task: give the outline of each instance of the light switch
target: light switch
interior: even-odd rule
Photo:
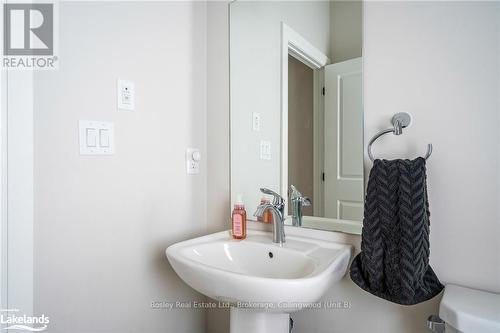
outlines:
[[[252,115],[252,130],[258,132],[260,131],[261,123],[261,117],[260,113],[256,112],[253,112]]]
[[[100,147],[105,147],[105,148],[109,147],[109,130],[107,129],[100,129],[99,132],[100,133],[99,144]]]
[[[112,155],[114,152],[114,139],[113,135],[114,131],[114,126],[112,122],[94,121],[90,121],[80,120],[79,123],[80,155]]]
[[[260,142],[260,159],[263,160],[271,160],[271,143],[270,141],[262,140]]]
[[[135,107],[135,86],[132,81],[124,80],[117,80],[117,103],[118,109],[123,110],[133,111]]]
[[[94,128],[86,128],[86,146],[89,147],[96,147],[97,145],[97,130]]]

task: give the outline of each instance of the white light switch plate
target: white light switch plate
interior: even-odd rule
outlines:
[[[79,133],[80,155],[110,155],[114,154],[114,124],[111,122],[79,120]]]
[[[258,132],[260,131],[261,125],[261,117],[260,113],[257,112],[253,112],[252,115],[252,130]]]
[[[117,103],[118,109],[122,110],[133,111],[135,107],[135,84],[131,81],[118,79],[117,84]]]
[[[200,168],[201,154],[199,150],[200,149],[192,148],[188,148],[186,151],[186,170],[187,174],[197,174],[200,172]]]
[[[269,141],[261,140],[260,143],[260,159],[263,160],[271,160],[271,142]]]

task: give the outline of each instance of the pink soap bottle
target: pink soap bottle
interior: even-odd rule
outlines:
[[[237,200],[234,205],[234,208],[232,214],[232,235],[234,239],[239,239],[241,240],[246,238],[246,213],[243,201],[242,200],[242,196],[238,194]]]

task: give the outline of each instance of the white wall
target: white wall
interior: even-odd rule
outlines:
[[[497,132],[498,136],[498,150],[497,161],[497,165],[500,166],[500,130],[499,131]],[[498,72],[498,92],[497,97],[498,95],[498,102],[500,106],[500,67],[499,65]],[[499,22],[497,29],[499,38],[498,43],[498,54],[500,54],[500,24]],[[500,175],[498,178],[498,183],[497,194],[500,198]],[[500,268],[500,256],[498,256],[496,266]],[[498,5],[497,12],[497,14],[500,19],[500,5]],[[497,213],[500,221],[500,205],[498,205],[498,211]],[[500,129],[500,115],[499,117],[499,125],[498,123],[499,129]]]
[[[7,185],[2,195],[7,201],[2,203],[2,217],[8,224],[3,228],[7,238],[1,238],[4,243],[2,260],[6,260],[3,267],[7,272],[3,287],[8,288],[3,300],[7,309],[19,309],[24,314],[29,315],[33,314],[33,253],[34,203],[33,150],[34,146],[33,127],[33,100],[34,96],[33,81],[33,71],[29,70],[5,72],[6,80],[1,84],[7,84],[5,108],[7,112],[1,116],[6,125],[1,131],[5,142],[1,148],[6,150],[2,158],[6,163],[2,165],[2,184]]]
[[[205,157],[199,175],[187,176],[185,169],[185,150],[187,146],[199,147],[206,157],[206,4],[199,2],[89,2],[65,2],[60,4],[60,70],[35,73],[35,156],[35,271],[35,313],[50,316],[50,332],[203,332],[205,325],[205,312],[201,310],[157,310],[149,308],[151,301],[204,300],[203,296],[197,293],[180,280],[169,265],[164,253],[166,247],[172,243],[205,233],[206,228],[207,180]],[[112,156],[79,156],[78,119],[114,121],[116,153]],[[136,81],[136,111],[119,113],[116,108],[116,81],[119,77]]]
[[[268,187],[280,193],[280,147],[281,143],[280,96],[280,79],[281,25],[282,21],[301,35],[322,52],[328,54],[330,45],[329,32],[329,3],[324,1],[284,1],[272,2],[250,1],[237,1],[231,3],[231,137],[233,145],[231,147],[231,182],[232,200],[239,193],[243,194],[249,219],[253,218],[253,214],[262,196],[259,187]],[[260,160],[260,140],[271,141],[272,160]],[[252,112],[259,112],[261,116],[261,132],[252,132]]]
[[[230,197],[229,116],[229,3],[225,1],[210,1],[207,5],[207,156],[207,229],[208,233],[230,229]],[[229,331],[229,311],[222,309],[206,309],[206,332],[220,333]]]
[[[500,129],[498,132],[498,143],[499,141],[498,148],[497,165],[499,165],[500,167]],[[499,65],[498,72],[498,78],[499,82],[498,87],[498,102],[500,106],[500,67]],[[500,175],[498,178],[498,189],[497,187],[498,193],[499,198],[500,196]],[[500,256],[498,256],[496,266],[500,268]],[[498,7],[497,14],[498,12],[498,17],[500,17],[500,5],[496,6]],[[500,41],[499,39],[498,46],[498,54],[500,54]],[[498,211],[497,213],[500,218],[500,205],[498,205]],[[498,24],[498,34],[500,37],[500,24]],[[500,116],[499,118],[499,129],[500,127]]]
[[[414,115],[414,123],[401,138],[386,138],[376,147],[378,156],[384,151],[384,156],[398,156],[406,149],[408,156],[425,152],[427,142],[434,144],[434,152],[428,164],[429,189],[431,209],[431,240],[434,264],[438,274],[443,280],[470,285],[483,289],[500,291],[500,266],[485,264],[497,261],[500,254],[499,242],[500,224],[497,208],[499,200],[498,186],[499,170],[498,160],[499,104],[498,97],[500,56],[498,46],[500,40],[498,30],[500,22],[496,3],[474,2],[431,3],[367,3],[365,14],[365,102],[367,139],[389,119],[390,115],[398,110],[406,110]],[[463,260],[471,258],[469,269],[463,270]],[[388,150],[395,152],[387,155]]]
[[[229,229],[230,217],[230,192],[229,123],[229,43],[228,39],[229,31],[229,4],[225,1],[209,1],[207,5],[207,134],[207,175],[207,213],[208,231],[212,232]]]
[[[443,283],[454,283],[500,293],[500,222],[498,210],[499,194],[499,98],[500,40],[498,3],[490,2],[366,2],[364,16],[364,69],[365,143],[375,132],[388,126],[391,115],[402,110],[412,112],[415,123],[400,137],[382,138],[375,147],[377,156],[391,157],[414,156],[425,153],[426,143],[433,143],[435,150],[428,164],[428,180],[431,215],[431,264]],[[353,307],[349,310],[329,310],[302,312],[293,315],[297,332],[425,332],[425,318],[432,313],[437,313],[439,297],[416,306],[399,306],[378,299],[362,291],[346,278],[341,283],[330,290],[324,299],[349,300]]]

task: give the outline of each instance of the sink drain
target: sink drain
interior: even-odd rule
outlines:
[[[274,256],[272,252],[270,252],[269,253],[268,252],[269,258],[273,258],[273,256]]]

